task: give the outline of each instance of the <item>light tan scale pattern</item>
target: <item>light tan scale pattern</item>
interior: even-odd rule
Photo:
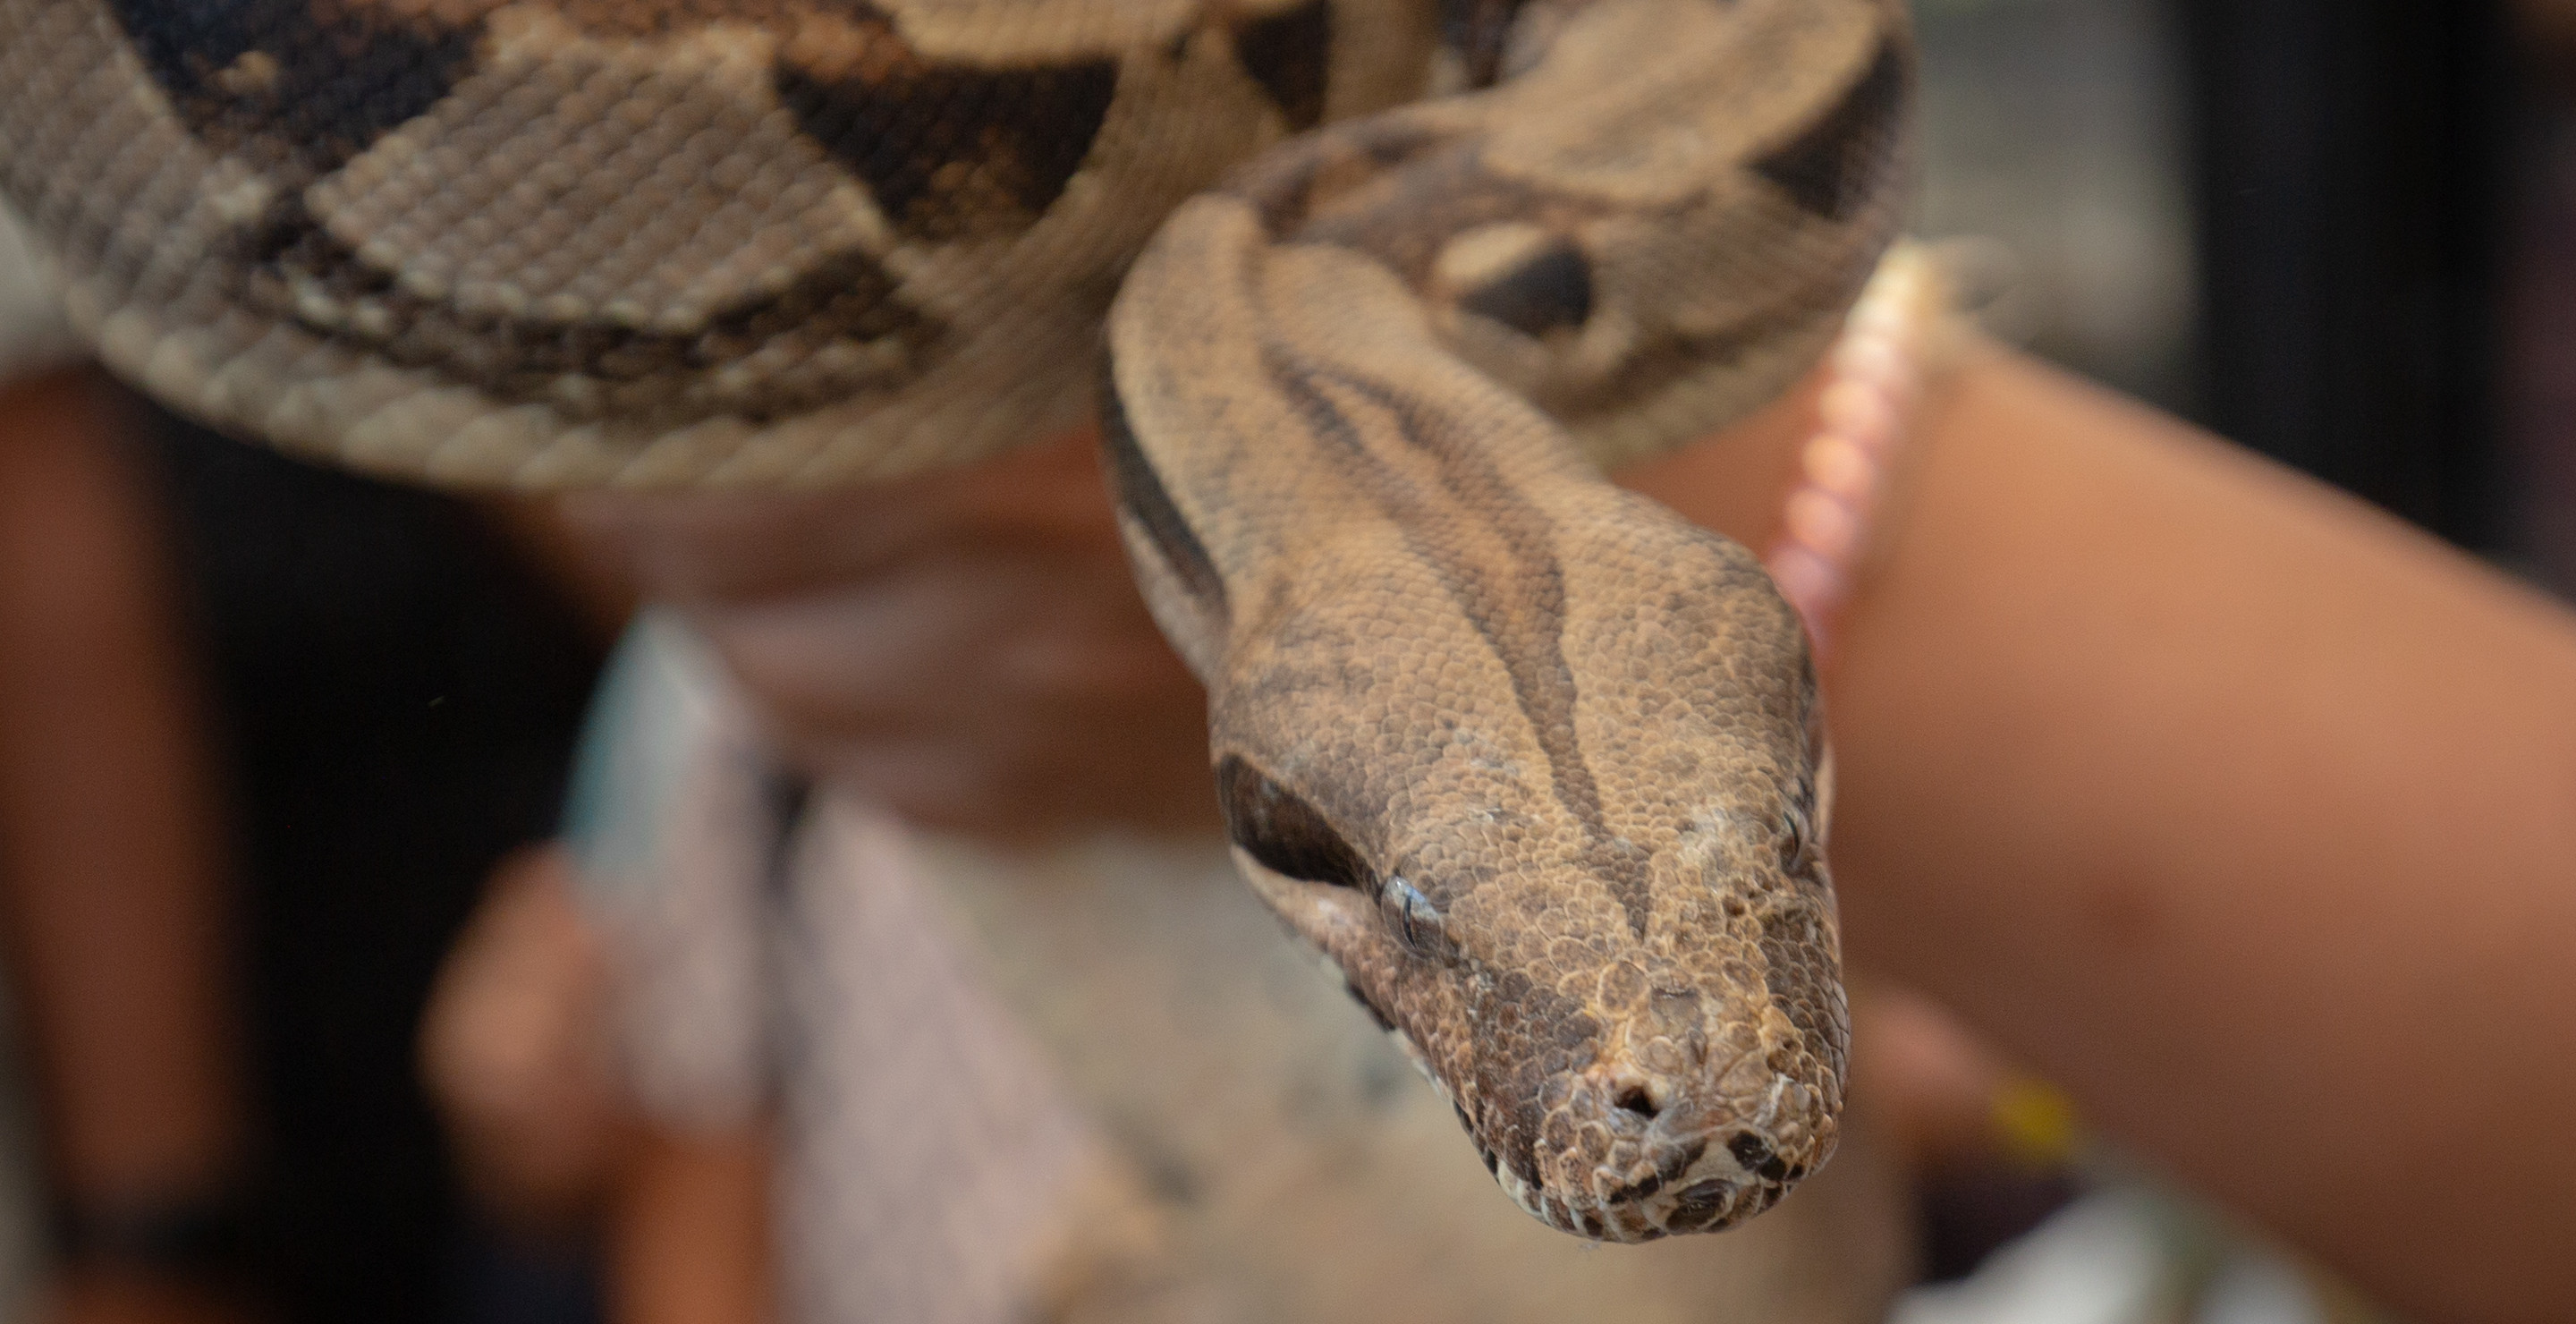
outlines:
[[[1213,751],[1254,888],[1339,967],[1445,1092],[1515,1201],[1568,1232],[1627,1241],[1727,1226],[1771,1204],[1834,1148],[1846,1030],[1821,832],[1821,717],[1799,626],[1748,554],[1602,482],[1598,469],[1707,432],[1777,394],[1820,353],[1895,227],[1904,179],[1911,38],[1899,0],[1519,0],[1444,38],[1429,0],[207,0],[0,0],[0,187],[54,250],[74,317],[111,363],[181,409],[296,452],[432,482],[523,487],[793,485],[867,481],[993,454],[1079,417],[1108,315],[1111,464],[1146,597],[1212,694]]]
[[[702,0],[685,17],[717,20],[641,35],[610,5],[499,4],[351,7],[471,18],[484,25],[471,66],[445,99],[312,182],[194,138],[99,0],[0,0],[0,178],[4,191],[61,257],[72,317],[111,363],[175,406],[240,433],[372,471],[467,486],[804,486],[874,480],[981,457],[1070,426],[1088,408],[1099,322],[1125,266],[1173,206],[1289,131],[1280,108],[1243,66],[1227,27],[1284,7],[1071,0],[889,7],[920,57],[1007,69],[1110,60],[1117,89],[1078,169],[1041,215],[1010,233],[936,241],[895,232],[863,181],[800,134],[769,83],[773,65],[822,62],[857,39],[821,4]],[[403,290],[461,322],[503,314],[687,335],[727,304],[757,297],[846,255],[883,266],[898,302],[947,331],[937,346],[792,335],[713,372],[616,385],[568,373],[527,399],[495,394],[454,371],[390,359],[336,333],[399,330],[380,302],[304,287],[265,301],[233,252],[264,209],[290,195]],[[1431,74],[1430,15],[1422,5],[1340,0],[1325,111],[1346,116],[1418,95]],[[461,349],[470,362],[502,361],[513,346],[493,338]]]

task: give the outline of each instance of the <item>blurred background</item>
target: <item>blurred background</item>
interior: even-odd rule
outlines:
[[[2557,0],[2449,4],[2388,0],[1920,0],[1928,148],[1920,229],[1998,239],[2017,274],[1990,323],[2028,348],[2303,469],[2563,592],[2576,582],[2568,535],[2570,363],[2575,361],[2576,190],[2566,76],[2575,21]]]
[[[2576,592],[2576,119],[2563,73],[2576,65],[2576,14],[2533,0],[1919,0],[1928,155],[1917,231],[1988,241],[1979,262],[1998,276],[1987,323],[2006,338],[2312,473],[2558,592]],[[230,884],[241,892],[234,1032],[256,1109],[258,1226],[298,1288],[296,1319],[577,1320],[593,1316],[578,1252],[516,1246],[470,1207],[416,1080],[414,1043],[439,960],[504,854],[549,832],[582,701],[609,629],[531,544],[485,512],[224,447],[133,400],[131,478],[152,502],[228,790]],[[1936,1286],[1907,1301],[1905,1323],[2302,1324],[2369,1317],[2328,1283],[2261,1250],[2082,1143],[2041,1094],[2020,1096],[2023,1170],[1969,1174],[1927,1193]],[[24,1073],[0,1099],[0,1299],[21,1301],[41,1270],[42,1209]],[[0,347],[44,334],[24,265],[0,235]]]

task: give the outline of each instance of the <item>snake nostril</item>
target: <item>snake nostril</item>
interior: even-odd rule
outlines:
[[[1660,1108],[1646,1088],[1641,1085],[1632,1085],[1620,1091],[1613,1099],[1615,1106],[1622,1110],[1650,1120],[1658,1115]]]

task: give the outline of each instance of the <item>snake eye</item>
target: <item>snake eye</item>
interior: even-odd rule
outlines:
[[[1267,869],[1290,878],[1373,890],[1374,872],[1315,807],[1239,756],[1229,754],[1216,769],[1218,793],[1231,840]]]
[[[1784,871],[1795,872],[1806,866],[1811,854],[1811,832],[1808,826],[1807,816],[1801,803],[1793,803],[1782,811],[1779,829],[1779,847],[1780,861]]]
[[[1421,956],[1440,956],[1449,949],[1444,916],[1420,890],[1400,875],[1390,875],[1381,890],[1380,898],[1390,925],[1407,949]]]

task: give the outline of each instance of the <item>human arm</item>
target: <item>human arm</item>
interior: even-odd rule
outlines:
[[[62,371],[0,388],[0,896],[55,1189],[74,1208],[135,1211],[223,1198],[240,1175],[242,1119],[218,816],[187,665],[179,646],[172,591],[151,533],[152,511],[116,448],[113,417],[83,373]],[[73,1265],[54,1287],[54,1319],[147,1321],[228,1318],[193,1288],[109,1264]]]
[[[771,1228],[773,1147],[766,1126],[703,1134],[647,1126],[643,1129],[612,1206],[606,1242],[605,1287],[613,1316],[624,1324],[759,1324],[776,1318]]]
[[[731,1125],[684,1130],[640,1113],[620,1089],[612,1063],[612,979],[602,938],[579,902],[570,853],[559,844],[521,851],[498,866],[484,899],[444,963],[423,1021],[423,1077],[449,1131],[467,1188],[506,1229],[541,1242],[595,1235],[609,1316],[625,1324],[755,1324],[774,1317],[769,1216],[771,1146],[765,1113]]]
[[[2576,1318],[2576,1264],[2563,1253],[2576,1208],[2576,853],[2576,622],[2567,611],[2368,509],[2145,410],[2006,354],[1972,356],[1929,425],[1890,553],[1849,614],[1829,691],[1841,784],[1833,855],[1852,959],[1936,995],[2000,1045],[2070,1090],[2101,1129],[2427,1321],[2534,1321]],[[1795,445],[1772,440],[1687,453],[1635,479],[1688,514],[1760,540]]]
[[[634,1149],[635,1122],[617,1091],[606,1019],[608,972],[600,941],[578,904],[567,851],[551,843],[517,851],[494,868],[482,899],[443,959],[422,1016],[420,1056],[423,1083],[447,1130],[463,1185],[503,1228],[534,1241],[577,1239],[596,1217]]]

